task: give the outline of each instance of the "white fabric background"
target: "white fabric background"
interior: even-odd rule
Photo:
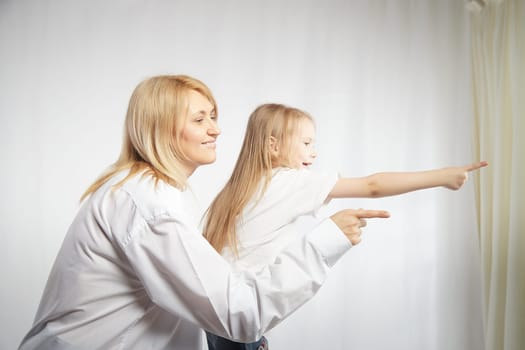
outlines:
[[[153,74],[182,73],[200,78],[209,85],[219,102],[221,132],[217,163],[199,170],[192,179],[193,191],[203,209],[226,179],[235,161],[248,115],[261,102],[282,102],[310,111],[318,123],[318,167],[333,168],[350,177],[384,170],[416,170],[471,162],[472,125],[468,14],[462,1],[355,0],[283,1],[144,1],[1,0],[0,5],[0,165],[0,235],[0,301],[1,349],[14,349],[30,326],[54,257],[77,208],[79,196],[101,170],[115,160],[119,152],[123,118],[131,91],[140,80]],[[340,262],[319,294],[269,335],[272,349],[414,349],[476,350],[483,348],[480,271],[473,188],[471,181],[459,192],[436,189],[388,199],[333,201],[326,214],[343,207],[365,207],[391,210],[391,220],[369,222],[364,241]]]
[[[478,214],[480,231],[485,340],[487,350],[521,350],[525,348],[525,236],[525,186],[522,181],[525,177],[525,68],[525,2],[521,0],[492,1],[472,15],[471,21],[474,92],[475,105],[476,151],[483,159],[488,159],[492,165],[480,177]]]

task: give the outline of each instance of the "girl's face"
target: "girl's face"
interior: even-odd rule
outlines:
[[[180,144],[182,150],[187,157],[183,164],[188,175],[192,174],[195,169],[201,165],[213,163],[216,159],[216,140],[220,133],[217,123],[217,117],[213,105],[201,94],[192,90],[189,94],[189,108],[188,115],[185,121],[181,135]]]
[[[299,122],[297,132],[292,137],[290,148],[290,166],[297,169],[310,167],[313,163],[317,155],[314,147],[315,135],[315,128],[313,122],[306,118],[302,118]]]

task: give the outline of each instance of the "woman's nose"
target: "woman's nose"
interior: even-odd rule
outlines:
[[[208,134],[211,135],[216,136],[220,135],[221,132],[216,121],[215,120],[211,120],[208,130]]]

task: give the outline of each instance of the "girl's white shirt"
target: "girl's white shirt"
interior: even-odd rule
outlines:
[[[160,349],[197,350],[204,344],[202,328],[224,337],[246,342],[255,341],[316,293],[330,268],[352,245],[331,220],[325,220],[311,232],[279,255],[279,263],[268,266],[257,273],[235,271],[204,239],[187,210],[183,192],[163,182],[156,183],[151,177],[135,176],[118,189],[111,188],[127,174],[121,173],[113,178],[84,202],[69,229],[50,274],[33,326],[22,342],[20,349],[60,350],[67,349]],[[270,218],[264,225],[274,225]]]
[[[327,197],[339,178],[338,172],[319,172],[308,169],[275,168],[263,196],[260,195],[264,183],[260,183],[258,194],[253,197],[247,205],[240,218],[239,223],[236,228],[238,243],[238,251],[236,257],[232,249],[228,248],[223,249],[222,255],[238,270],[258,271],[274,261],[282,250],[291,243],[301,237],[297,223],[298,216],[315,215],[322,206],[327,203]]]

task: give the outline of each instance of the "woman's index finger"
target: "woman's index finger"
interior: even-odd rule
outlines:
[[[381,210],[367,210],[361,209],[357,211],[355,215],[359,218],[389,218],[391,214],[387,211]]]

